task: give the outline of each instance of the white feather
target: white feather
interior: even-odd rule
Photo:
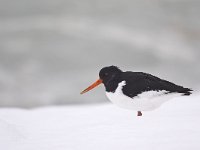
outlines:
[[[106,92],[106,94],[109,100],[120,107],[133,110],[140,111],[148,111],[153,110],[159,107],[165,102],[173,98],[174,97],[181,96],[181,94],[179,93],[174,93],[164,94],[168,91],[163,90],[159,91],[150,91],[144,92],[133,98],[131,98],[122,93],[122,89],[125,84],[126,86],[126,83],[127,82],[123,81],[119,83],[117,88],[115,92]]]

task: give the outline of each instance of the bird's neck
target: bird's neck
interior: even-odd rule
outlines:
[[[113,75],[113,77],[109,79],[109,80],[104,83],[105,89],[106,87],[106,92],[113,92],[114,93],[118,86],[118,84],[121,80],[120,81],[120,76],[118,75]]]

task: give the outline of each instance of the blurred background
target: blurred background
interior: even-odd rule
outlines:
[[[104,91],[104,87],[102,86],[84,95],[80,95],[79,93],[98,78],[98,72],[102,67],[110,65],[117,65],[123,70],[141,71],[150,73],[188,87],[198,90],[200,86],[200,15],[200,0],[91,0],[19,0],[15,1],[7,0],[0,0],[0,107],[24,107],[28,108],[37,106],[52,105],[87,104],[108,102]]]

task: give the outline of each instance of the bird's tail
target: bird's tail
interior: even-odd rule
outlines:
[[[191,95],[193,90],[189,88],[185,88],[181,91],[179,92],[184,94],[183,95],[187,96]]]

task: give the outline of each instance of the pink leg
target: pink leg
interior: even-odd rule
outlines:
[[[140,111],[138,111],[137,114],[137,116],[142,116],[142,112]]]

